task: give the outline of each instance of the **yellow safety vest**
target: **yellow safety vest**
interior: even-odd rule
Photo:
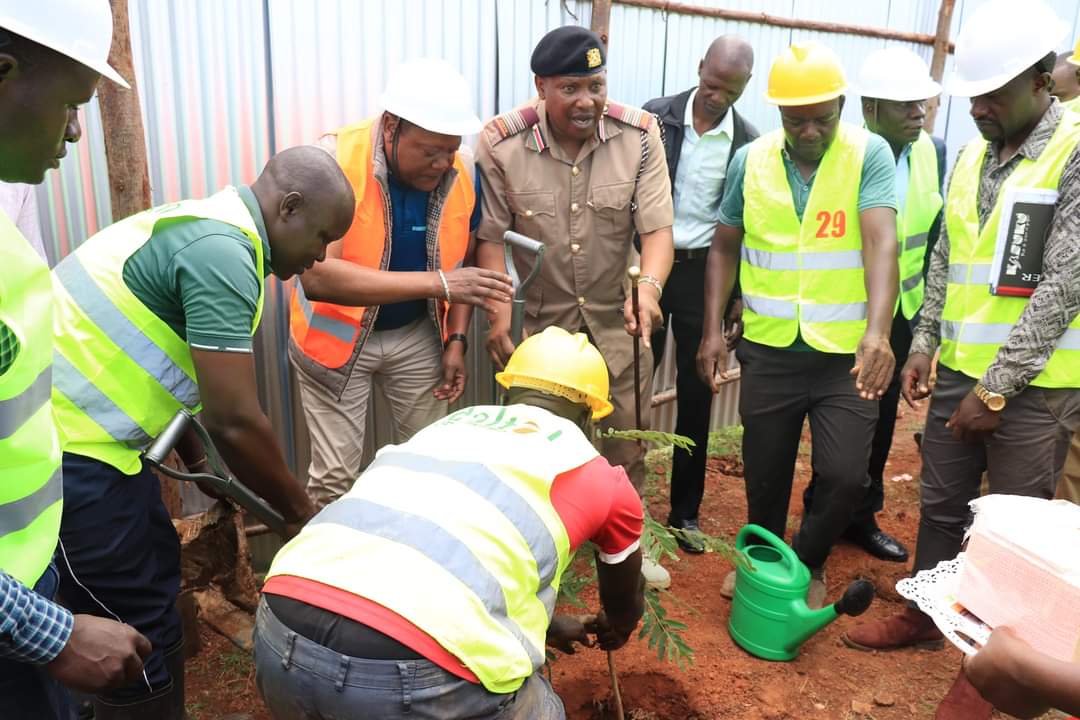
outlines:
[[[744,307],[744,335],[748,340],[775,347],[788,347],[800,333],[807,344],[823,352],[853,354],[866,329],[866,301],[858,204],[861,169],[869,132],[844,122],[820,163],[801,223],[797,216],[782,156],[785,139],[781,129],[753,141],[748,150],[744,180],[744,230],[740,276]]]
[[[597,457],[597,452],[576,425],[541,409],[521,404],[505,407],[476,406],[461,410],[425,428],[403,445],[384,447],[346,495],[322,510],[276,557],[267,576],[291,575],[335,587],[387,607],[433,638],[472,671],[490,692],[512,693],[544,663],[546,633],[554,608],[561,576],[571,558],[568,534],[549,497],[554,478]]]
[[[899,245],[900,295],[899,304],[905,318],[911,320],[922,306],[925,287],[923,269],[929,230],[943,205],[938,170],[936,151],[933,141],[927,133],[921,132],[919,138],[912,144],[908,158],[909,166],[908,186],[904,206],[897,216],[897,236]]]
[[[0,569],[26,585],[33,586],[47,567],[56,546],[62,511],[62,492],[60,452],[50,401],[52,353],[52,294],[48,269],[4,212],[0,211],[0,243],[5,265],[0,275],[0,323],[11,331],[2,353],[14,359],[6,370],[0,369]]]
[[[1002,185],[995,206],[984,227],[980,231],[977,203],[981,173],[987,142],[981,137],[971,141],[960,154],[949,187],[945,218],[950,246],[947,289],[941,324],[941,364],[974,378],[981,378],[1027,306],[1029,298],[991,295],[989,290],[990,276],[1003,200],[1009,187],[1056,189],[1067,161],[1080,141],[1080,116],[1067,111],[1062,117],[1050,140],[1036,160],[1023,158]],[[1041,387],[1080,388],[1080,319],[1073,318],[1042,371],[1030,384]]]
[[[1062,102],[1063,107],[1074,112],[1080,112],[1080,95],[1070,100]]]
[[[179,409],[186,407],[196,413],[202,405],[188,342],[146,307],[128,288],[122,278],[124,263],[150,239],[157,223],[167,219],[211,219],[234,225],[248,236],[254,246],[256,269],[260,285],[259,300],[251,331],[253,335],[261,316],[264,295],[263,246],[252,216],[235,188],[228,187],[209,198],[179,202],[144,211],[102,230],[57,265],[53,272],[53,284],[56,295],[54,381],[53,399],[65,451],[97,459],[127,474],[137,474],[141,464],[139,453],[160,433]]]

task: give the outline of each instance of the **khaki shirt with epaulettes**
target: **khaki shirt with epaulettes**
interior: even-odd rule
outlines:
[[[603,355],[613,376],[618,375],[632,363],[632,342],[624,329],[623,308],[626,295],[626,269],[637,260],[633,244],[634,233],[645,234],[673,225],[673,210],[669,178],[658,123],[648,112],[609,102],[595,134],[583,147],[576,159],[568,157],[551,135],[542,100],[491,119],[482,131],[476,159],[482,178],[482,220],[477,232],[478,240],[499,243],[505,230],[513,230],[546,244],[541,274],[530,288],[527,296],[525,326],[529,333],[553,325],[575,332],[586,327]],[[519,273],[527,272],[533,259],[515,249],[515,259]]]

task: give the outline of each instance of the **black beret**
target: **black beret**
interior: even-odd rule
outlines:
[[[606,55],[604,46],[597,34],[581,26],[571,25],[558,28],[547,33],[537,44],[531,58],[531,71],[539,77],[562,76],[584,76],[594,74],[604,69],[606,62]]]

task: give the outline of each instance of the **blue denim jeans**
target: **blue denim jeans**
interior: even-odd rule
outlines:
[[[471,720],[565,720],[565,712],[561,701],[544,678],[538,674],[532,675],[516,693],[495,694],[478,685],[459,678],[427,660],[371,660],[342,655],[300,636],[281,623],[264,602],[260,601],[256,616],[254,643],[257,687],[275,720],[451,720],[467,718]]]
[[[0,715],[7,720],[68,720],[72,712],[67,691],[41,666],[15,662],[10,660],[0,659]],[[60,582],[56,568],[50,565],[33,589],[41,596],[52,599]]]

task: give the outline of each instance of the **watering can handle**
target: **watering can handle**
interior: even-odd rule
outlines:
[[[738,533],[735,546],[737,551],[744,551],[748,544],[747,540],[751,537],[759,538],[779,552],[786,563],[793,571],[802,564],[792,548],[774,534],[766,529],[755,524],[746,524]]]

